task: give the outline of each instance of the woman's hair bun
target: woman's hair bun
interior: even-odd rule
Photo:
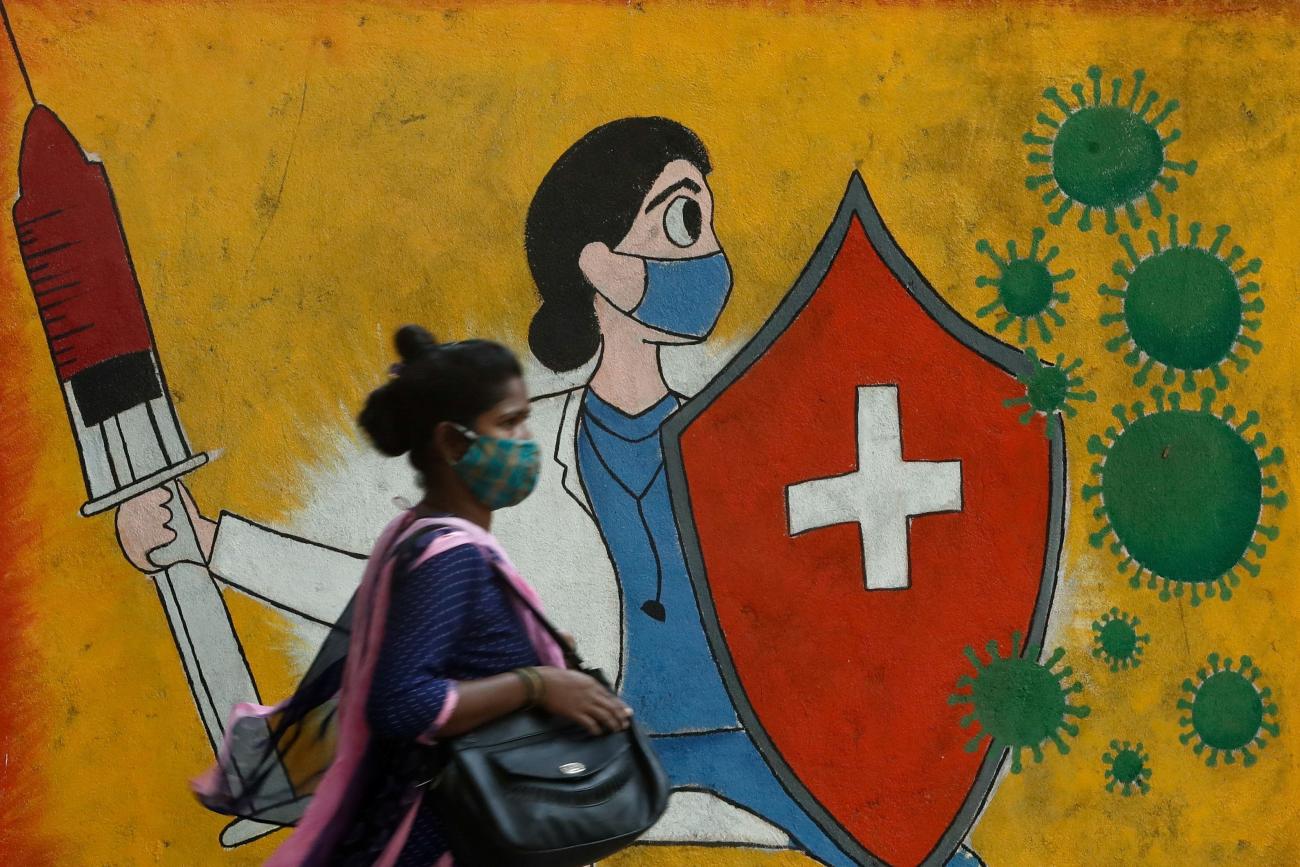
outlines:
[[[419,325],[409,324],[401,327],[396,333],[394,339],[395,346],[399,356],[404,363],[410,363],[430,356],[438,350],[439,345],[434,335]]]
[[[380,452],[391,457],[396,457],[407,453],[412,447],[412,431],[405,410],[406,401],[400,382],[394,379],[371,393],[368,397],[358,419],[360,425]]]
[[[412,449],[420,432],[418,424],[414,422],[410,409],[410,388],[405,377],[400,376],[405,366],[431,358],[440,349],[435,337],[426,329],[418,325],[409,324],[400,328],[394,335],[394,344],[402,361],[391,370],[396,375],[389,382],[377,389],[369,396],[359,417],[359,422],[377,448],[384,454],[395,457],[406,453]]]

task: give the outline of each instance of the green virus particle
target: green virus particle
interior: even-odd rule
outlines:
[[[1024,407],[1018,421],[1027,425],[1036,413],[1048,417],[1063,412],[1068,419],[1078,415],[1071,402],[1083,401],[1094,402],[1097,396],[1093,390],[1083,391],[1084,379],[1074,373],[1082,364],[1082,360],[1078,358],[1066,365],[1064,354],[1058,354],[1054,364],[1042,361],[1033,348],[1029,347],[1024,351],[1032,366],[1030,371],[1016,378],[1026,387],[1026,396],[1004,399],[1004,406],[1011,408]],[[1054,426],[1048,425],[1046,429],[1049,438],[1055,436]]]
[[[1092,655],[1109,665],[1112,672],[1140,666],[1144,647],[1150,640],[1149,634],[1138,633],[1139,619],[1116,608],[1112,608],[1091,624],[1094,634]]]
[[[1171,386],[1182,372],[1184,391],[1195,390],[1197,374],[1208,370],[1220,390],[1229,384],[1223,370],[1229,361],[1240,372],[1250,364],[1244,352],[1259,353],[1262,344],[1243,332],[1259,330],[1264,303],[1261,297],[1248,298],[1260,292],[1260,283],[1245,279],[1261,270],[1258,257],[1239,265],[1244,250],[1235,244],[1225,256],[1220,254],[1231,227],[1219,226],[1208,248],[1200,247],[1201,224],[1191,223],[1188,244],[1179,244],[1178,217],[1170,215],[1167,248],[1154,230],[1147,233],[1153,251],[1145,257],[1139,255],[1127,233],[1119,238],[1130,262],[1116,261],[1112,270],[1126,282],[1123,289],[1101,284],[1099,294],[1122,299],[1123,311],[1103,313],[1101,325],[1122,325],[1123,332],[1106,343],[1107,350],[1124,353],[1124,362],[1135,369],[1134,384],[1144,386],[1154,368],[1162,370],[1164,383]]]
[[[1179,699],[1177,707],[1186,713],[1178,722],[1186,731],[1179,736],[1183,744],[1194,743],[1194,751],[1198,756],[1208,751],[1206,765],[1216,767],[1221,753],[1225,764],[1234,764],[1239,753],[1245,766],[1252,766],[1258,758],[1249,750],[1252,746],[1262,749],[1266,744],[1266,734],[1276,738],[1281,731],[1276,721],[1278,707],[1272,701],[1271,690],[1256,683],[1261,673],[1249,656],[1242,656],[1235,670],[1231,658],[1220,660],[1219,654],[1209,654],[1207,666],[1198,670],[1196,682],[1189,678],[1183,681],[1182,689],[1189,697]]]
[[[1192,605],[1199,605],[1202,594],[1229,599],[1243,572],[1255,577],[1267,548],[1262,539],[1276,540],[1278,529],[1261,523],[1264,507],[1283,508],[1286,504],[1285,492],[1264,493],[1277,487],[1277,480],[1266,469],[1284,460],[1280,447],[1265,453],[1266,437],[1249,431],[1260,419],[1254,410],[1240,418],[1233,406],[1214,411],[1215,391],[1202,389],[1200,410],[1181,405],[1179,392],[1167,393],[1159,386],[1153,388],[1154,412],[1138,401],[1130,410],[1117,405],[1112,412],[1120,424],[1088,439],[1088,450],[1101,459],[1090,468],[1097,484],[1083,486],[1084,500],[1100,499],[1093,516],[1104,523],[1090,538],[1091,545],[1101,548],[1110,537],[1110,551],[1121,558],[1118,569],[1122,575],[1134,570],[1129,583],[1138,588],[1147,574],[1149,589],[1159,588],[1162,601],[1190,590]]]
[[[1058,647],[1044,663],[1036,662],[1041,647],[1027,647],[1024,656],[1014,655],[1021,644],[1021,632],[1014,632],[1007,657],[1000,656],[998,641],[990,641],[985,648],[990,660],[984,662],[972,647],[965,648],[965,654],[975,668],[974,676],[964,675],[957,680],[957,692],[949,697],[949,705],[971,705],[971,710],[960,721],[963,728],[976,724],[978,731],[965,746],[966,752],[975,752],[986,737],[991,739],[993,750],[1011,749],[1013,774],[1022,772],[1021,752],[1029,748],[1037,763],[1043,760],[1043,744],[1050,739],[1063,755],[1070,751],[1060,732],[1077,737],[1079,727],[1069,721],[1069,717],[1084,718],[1091,712],[1087,706],[1070,704],[1071,694],[1083,691],[1081,682],[1065,683],[1074,671],[1068,666],[1055,670],[1066,652]]]
[[[995,330],[1001,334],[1014,323],[1019,323],[1018,340],[1023,345],[1028,339],[1031,322],[1045,343],[1053,339],[1047,320],[1059,327],[1066,322],[1054,306],[1069,301],[1069,293],[1056,289],[1058,284],[1073,278],[1075,272],[1072,268],[1056,274],[1051,271],[1050,264],[1060,251],[1058,247],[1052,245],[1040,259],[1039,250],[1045,235],[1044,229],[1036,228],[1032,231],[1030,248],[1026,256],[1019,255],[1015,240],[1008,241],[1006,258],[1000,256],[988,240],[982,239],[975,244],[977,252],[987,255],[999,269],[999,275],[995,277],[982,275],[976,278],[977,287],[996,287],[996,299],[977,311],[977,317],[997,316]]]
[[[1150,789],[1148,781],[1153,773],[1149,765],[1150,757],[1145,753],[1142,742],[1134,743],[1111,740],[1110,751],[1103,754],[1102,760],[1105,766],[1106,790],[1114,793],[1118,787],[1122,796],[1130,796],[1135,790],[1144,796]]]
[[[1173,162],[1167,158],[1167,147],[1182,136],[1177,128],[1164,135],[1158,129],[1177,109],[1180,103],[1170,99],[1154,116],[1148,116],[1161,97],[1150,89],[1143,96],[1144,70],[1135,71],[1132,89],[1125,101],[1122,97],[1123,81],[1119,78],[1112,79],[1109,100],[1104,100],[1101,68],[1093,65],[1087,73],[1091,83],[1090,101],[1082,83],[1075,83],[1070,89],[1076,104],[1070,104],[1054,86],[1043,90],[1043,96],[1065,116],[1060,119],[1044,111],[1036,116],[1041,130],[1027,132],[1022,139],[1030,147],[1029,164],[1047,166],[1049,173],[1027,177],[1026,186],[1033,191],[1048,186],[1042,201],[1057,208],[1048,219],[1058,226],[1076,203],[1083,210],[1077,226],[1086,232],[1092,228],[1092,211],[1099,210],[1105,213],[1107,233],[1117,231],[1116,211],[1123,209],[1133,229],[1141,226],[1137,205],[1144,202],[1154,217],[1163,213],[1156,186],[1172,193],[1179,185],[1174,173],[1195,174],[1196,162]]]

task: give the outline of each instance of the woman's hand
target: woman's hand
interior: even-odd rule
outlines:
[[[547,667],[538,669],[546,689],[538,704],[551,713],[578,723],[595,736],[604,731],[609,732],[627,730],[633,711],[598,681],[583,672]]]

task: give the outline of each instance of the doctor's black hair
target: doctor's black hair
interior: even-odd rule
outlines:
[[[541,181],[528,210],[525,228],[525,245],[528,263],[542,302],[529,328],[529,345],[536,358],[553,371],[569,371],[581,366],[593,357],[601,344],[594,303],[595,290],[579,269],[579,254],[587,244],[601,241],[613,249],[627,234],[648,191],[668,163],[685,159],[706,175],[712,170],[707,150],[698,136],[684,125],[664,117],[633,117],[612,121],[591,131],[564,152]]]
[[[369,395],[357,421],[379,452],[394,457],[410,452],[410,463],[427,478],[433,427],[444,420],[472,428],[477,418],[503,399],[506,384],[523,373],[516,356],[506,347],[488,340],[469,340],[440,345],[431,333],[418,325],[405,325],[397,331],[393,339],[401,361],[393,367],[391,379]]]

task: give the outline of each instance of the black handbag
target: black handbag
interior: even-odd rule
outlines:
[[[644,732],[633,722],[627,730],[594,736],[579,726],[535,708],[515,712],[439,744],[440,772],[431,783],[431,794],[442,813],[457,867],[582,867],[625,848],[650,829],[667,808],[669,782]],[[587,668],[546,617],[518,593],[499,569],[493,571],[503,587],[533,613],[565,652],[567,667],[584,672],[610,687],[600,671]]]

